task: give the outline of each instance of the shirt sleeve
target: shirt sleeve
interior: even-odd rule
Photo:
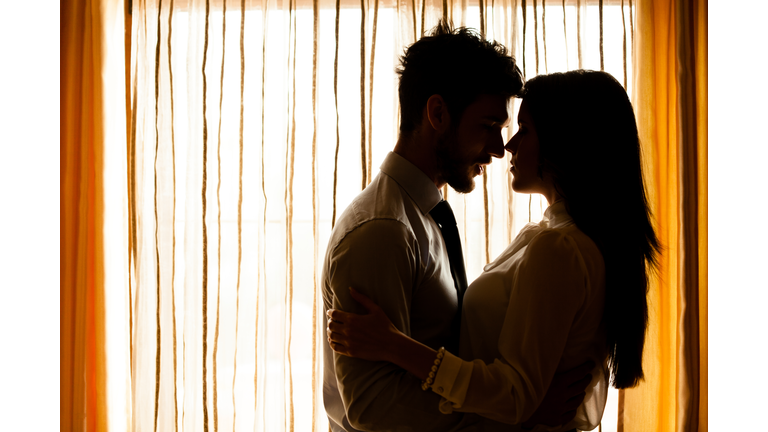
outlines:
[[[440,411],[447,413],[456,411],[473,412],[494,420],[510,424],[522,423],[531,416],[541,402],[559,365],[574,318],[585,300],[588,287],[586,267],[574,241],[571,237],[553,230],[544,230],[529,243],[516,273],[503,278],[508,283],[512,283],[510,298],[498,344],[501,357],[489,365],[480,360],[465,361],[451,355],[445,357],[436,377],[432,390],[442,396]]]
[[[412,292],[420,278],[419,243],[403,224],[395,220],[374,220],[365,223],[348,234],[334,250],[326,281],[333,292],[333,307],[347,312],[366,313],[365,309],[350,297],[348,287],[353,287],[376,302],[400,331],[410,336],[410,313]],[[447,431],[470,430],[472,422],[477,423],[480,419],[456,413],[447,416],[439,412],[440,397],[434,393],[422,391],[420,387],[421,382],[413,375],[391,363],[362,360],[334,353],[335,372],[348,421],[355,428],[368,431]]]

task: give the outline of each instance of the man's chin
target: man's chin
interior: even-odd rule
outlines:
[[[473,177],[469,176],[461,178],[458,177],[447,180],[448,185],[457,192],[466,194],[472,192],[475,187],[475,182]]]
[[[472,164],[468,166],[466,164],[452,163],[446,163],[441,167],[440,171],[442,179],[457,192],[466,194],[472,192],[475,187],[475,182],[474,178],[478,175],[477,168],[478,164]]]

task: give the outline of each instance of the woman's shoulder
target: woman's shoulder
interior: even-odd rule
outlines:
[[[526,258],[535,260],[556,261],[568,261],[575,260],[583,266],[588,266],[587,262],[598,260],[602,263],[602,255],[594,242],[575,225],[571,224],[563,227],[540,229],[533,234],[526,248]]]
[[[575,240],[571,232],[562,228],[549,228],[545,227],[537,230],[531,233],[531,237],[528,243],[528,250],[532,252],[563,251],[571,251],[575,246]]]
[[[511,264],[523,261],[533,262],[548,261],[548,257],[554,252],[559,251],[567,254],[570,248],[569,241],[565,238],[567,234],[558,229],[547,228],[546,223],[529,223],[520,230],[515,239],[498,257],[484,267],[484,271],[497,270],[504,268],[506,272],[513,271],[518,266]],[[506,262],[507,266],[503,266]]]
[[[599,261],[602,266],[603,257],[598,245],[594,242],[595,241],[574,224],[561,228],[564,235],[568,236],[573,245],[577,248],[579,252],[585,260],[592,261]]]

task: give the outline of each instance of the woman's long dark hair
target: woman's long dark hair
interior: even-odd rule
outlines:
[[[526,83],[523,99],[527,104],[539,138],[541,172],[551,173],[568,211],[577,226],[597,244],[604,258],[606,271],[606,294],[604,310],[608,353],[613,385],[617,388],[634,387],[643,377],[642,356],[648,319],[647,295],[650,272],[656,268],[660,245],[653,227],[642,174],[640,145],[634,113],[626,92],[616,79],[604,72],[578,70],[569,72],[537,76]]]

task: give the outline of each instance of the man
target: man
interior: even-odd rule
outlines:
[[[388,154],[381,166],[381,172],[341,215],[333,230],[325,257],[322,280],[325,311],[332,308],[363,314],[365,310],[351,298],[347,287],[354,287],[377,303],[400,331],[433,348],[445,347],[454,353],[458,352],[458,328],[461,297],[467,285],[460,243],[452,212],[438,190],[446,184],[461,193],[471,192],[475,185],[474,180],[493,159],[505,155],[502,131],[510,122],[509,103],[523,88],[523,78],[513,59],[500,44],[483,40],[474,32],[464,29],[454,30],[442,21],[430,34],[409,47],[401,60],[399,91],[401,111],[400,134],[393,152]],[[324,344],[324,400],[332,431],[445,431],[482,430],[482,417],[470,414],[443,414],[438,411],[439,396],[430,391],[423,391],[417,378],[389,363],[367,361],[334,354],[328,344]],[[558,405],[544,400],[542,409]]]

